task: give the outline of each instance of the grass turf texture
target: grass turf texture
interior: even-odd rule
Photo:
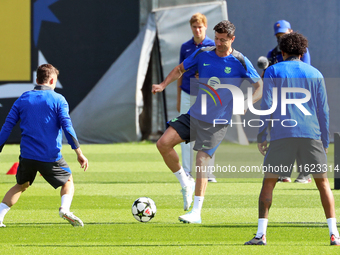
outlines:
[[[257,228],[257,202],[262,180],[261,178],[227,178],[222,174],[216,183],[209,183],[203,208],[201,225],[183,224],[178,221],[178,216],[184,214],[182,198],[177,180],[166,167],[154,144],[146,143],[137,144],[83,145],[82,149],[90,162],[90,169],[85,173],[80,169],[73,151],[66,144],[62,153],[72,169],[75,183],[75,195],[71,210],[85,222],[85,228],[74,228],[58,216],[58,209],[60,205],[59,189],[55,190],[38,175],[32,187],[23,193],[18,203],[10,210],[5,219],[6,228],[0,228],[0,254],[139,254],[143,253],[154,254],[181,254],[185,253],[234,254],[339,254],[339,247],[330,247],[328,231],[317,189],[314,184],[278,183],[274,192],[273,204],[270,213],[267,234],[267,246],[244,246],[243,243],[251,239]],[[216,153],[216,164],[231,164],[238,168],[245,165],[261,165],[263,158],[257,150],[256,144],[245,146],[230,144],[222,144]],[[15,145],[6,145],[0,155],[0,168],[2,172],[0,182],[0,197],[15,183],[15,176],[5,175],[14,162],[18,161],[19,147]],[[147,223],[136,222],[131,213],[131,207],[134,200],[142,196],[149,196],[156,202],[157,213],[154,219]],[[340,191],[333,190],[336,202],[338,219],[340,214],[339,206]],[[327,164],[333,164],[333,146],[331,145]],[[334,187],[332,178],[330,187]],[[175,150],[180,151],[179,145]]]

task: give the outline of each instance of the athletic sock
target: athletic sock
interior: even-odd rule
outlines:
[[[3,222],[4,218],[4,217],[6,214],[10,209],[11,208],[6,205],[7,204],[1,203],[0,206],[0,222]]]
[[[327,221],[328,226],[329,230],[330,236],[333,234],[337,237],[339,237],[339,234],[336,223],[336,218],[328,218]]]
[[[174,174],[177,178],[179,181],[182,188],[187,186],[190,185],[190,181],[185,172],[182,166],[179,171],[178,169],[177,173],[176,171]]]
[[[72,202],[72,198],[74,197],[70,196],[72,195],[66,194],[62,196],[61,199],[61,207],[62,207],[64,212],[68,212],[70,211],[70,207]]]
[[[258,228],[255,238],[261,238],[263,234],[266,235],[267,226],[268,222],[268,219],[264,218],[259,218],[258,221]]]
[[[201,210],[203,205],[204,197],[202,196],[194,196],[194,203],[192,211],[193,212],[200,214],[201,214]]]

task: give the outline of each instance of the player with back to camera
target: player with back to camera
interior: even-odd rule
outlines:
[[[196,13],[191,17],[190,21],[189,21],[193,36],[190,40],[182,44],[180,52],[180,64],[196,50],[203,47],[211,46],[215,45],[214,41],[206,35],[207,25],[207,20],[206,16],[200,13]],[[181,114],[187,113],[193,103],[195,102],[198,91],[198,84],[195,83],[195,75],[197,70],[193,68],[183,74],[177,81],[177,111]],[[187,143],[181,143],[182,163],[183,168],[186,173],[191,180],[194,181],[191,174],[192,170],[193,148],[193,142]],[[215,176],[209,173],[208,178],[208,182],[216,182]],[[214,157],[209,161],[209,166],[214,166]]]
[[[327,176],[327,159],[326,155],[329,142],[329,111],[323,75],[315,68],[301,61],[301,57],[306,51],[309,42],[303,35],[294,32],[281,37],[280,47],[284,61],[271,66],[266,71],[264,75],[263,95],[261,105],[261,110],[267,110],[271,108],[274,100],[273,89],[280,91],[284,88],[297,89],[301,91],[309,91],[311,98],[301,105],[309,114],[301,110],[298,106],[289,104],[286,108],[286,115],[281,114],[281,97],[277,97],[277,107],[271,115],[262,115],[261,119],[265,124],[260,128],[257,140],[260,153],[265,156],[263,165],[265,173],[259,198],[258,211],[258,229],[255,237],[244,244],[249,245],[265,245],[269,210],[271,206],[273,190],[280,175],[289,177],[294,168],[292,166],[297,158],[301,164],[299,168],[306,169],[305,175],[310,174],[307,170],[316,167],[313,176],[318,189],[328,225],[331,245],[340,245],[340,240],[336,222],[334,199]],[[289,92],[289,99],[301,100],[308,96],[303,92]],[[267,128],[269,128],[271,140],[268,148],[267,139]],[[273,126],[264,119],[276,119],[277,121]],[[286,119],[285,126],[277,124]]]
[[[231,84],[239,88],[244,79],[247,79],[255,89],[252,96],[253,103],[257,102],[261,97],[262,93],[262,81],[250,61],[239,52],[232,48],[232,44],[235,38],[235,26],[229,21],[220,21],[214,28],[215,34],[215,47],[208,47],[197,50],[172,70],[162,83],[152,85],[152,93],[162,92],[170,83],[178,79],[187,70],[191,68],[197,69],[200,77],[200,87],[196,101],[190,108],[188,112],[168,122],[169,126],[157,143],[157,147],[161,154],[166,164],[178,179],[182,187],[182,191],[185,211],[189,210],[192,201],[193,189],[193,182],[191,182],[185,173],[179,162],[179,158],[174,148],[178,143],[195,141],[194,150],[197,150],[196,161],[196,168],[197,174],[193,209],[188,213],[179,217],[179,220],[185,223],[201,223],[201,213],[207,182],[206,169],[211,158],[226,134],[227,128],[227,124],[213,125],[214,119],[224,119],[230,122],[232,114],[232,95],[228,89],[218,89],[217,91],[223,104],[215,104],[214,99],[207,95],[207,91],[217,84]],[[201,113],[202,99],[206,97],[206,114]]]
[[[291,29],[291,25],[288,21],[284,20],[278,20],[274,25],[274,34],[277,40],[277,46],[269,51],[267,55],[268,63],[265,68],[261,68],[258,61],[258,64],[259,68],[264,69],[268,68],[267,67],[283,61],[283,59],[279,45],[281,37],[286,34],[291,33],[294,31]],[[311,181],[311,177],[310,175],[306,175],[305,176],[303,172],[301,172],[294,182],[299,183],[310,183]],[[311,60],[310,55],[308,48],[306,48],[306,52],[302,55],[301,60],[301,61],[310,65],[311,64]],[[280,176],[278,179],[279,182],[291,182],[291,179],[288,177]],[[264,73],[262,73],[261,77],[263,77]],[[301,162],[297,162],[298,166]]]
[[[61,154],[62,140],[62,128],[68,142],[77,155],[77,159],[81,166],[86,171],[88,167],[88,159],[84,156],[82,152],[70,119],[68,103],[63,96],[54,91],[59,73],[57,69],[50,64],[43,64],[37,68],[37,84],[33,90],[23,93],[15,102],[12,107],[0,132],[0,153],[15,124],[20,120],[21,136],[19,164],[16,176],[17,184],[12,187],[5,195],[0,206],[0,227],[7,227],[3,224],[4,216],[17,201],[25,190],[32,185],[38,171],[48,183],[56,189],[61,186],[61,206],[59,210],[60,217],[66,220],[73,226],[84,226],[83,222],[70,211],[70,208],[74,193],[74,185],[71,171]]]

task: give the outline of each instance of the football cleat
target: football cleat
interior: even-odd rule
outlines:
[[[83,227],[84,225],[82,221],[82,220],[77,217],[71,212],[65,212],[61,209],[59,212],[60,217],[68,221],[72,226],[77,227]]]
[[[280,176],[277,181],[278,182],[291,182],[291,178],[287,177],[284,177]]]
[[[183,196],[184,207],[184,211],[188,211],[193,201],[192,197],[195,190],[195,182],[189,182],[191,183],[187,186],[183,187],[181,191]]]
[[[2,224],[4,223],[0,221],[0,227],[6,227],[6,225]]]
[[[330,238],[330,245],[340,246],[340,237],[336,237],[333,233]]]
[[[201,223],[201,217],[199,213],[196,213],[192,211],[191,211],[186,214],[181,216],[179,216],[179,221],[184,223],[188,223],[199,224]]]
[[[312,182],[311,178],[298,178],[293,182],[298,183],[311,183]]]
[[[264,233],[260,238],[256,238],[256,236],[252,239],[249,241],[244,243],[244,245],[266,245],[266,237]]]
[[[216,177],[214,174],[210,173],[208,173],[208,182],[216,183],[217,182]]]

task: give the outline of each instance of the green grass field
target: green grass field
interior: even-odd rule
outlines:
[[[58,209],[60,205],[59,189],[55,190],[38,175],[33,185],[21,197],[19,201],[7,214],[4,222],[8,227],[0,229],[0,254],[165,254],[328,254],[340,254],[340,247],[330,247],[328,229],[319,197],[315,184],[278,183],[274,192],[273,204],[270,213],[267,234],[267,246],[243,246],[244,242],[250,240],[257,229],[257,201],[261,186],[262,178],[222,178],[226,175],[218,175],[218,183],[212,183],[208,185],[202,212],[202,225],[183,224],[178,221],[178,216],[184,214],[180,186],[176,178],[166,167],[154,144],[146,143],[98,145],[83,145],[82,150],[89,160],[91,166],[86,173],[80,169],[73,151],[65,144],[63,151],[64,157],[72,169],[75,183],[75,195],[71,210],[85,222],[85,228],[74,228],[58,216]],[[219,164],[230,164],[238,168],[244,165],[260,165],[263,159],[254,144],[243,146],[231,144],[222,144],[217,153],[215,161]],[[18,161],[19,149],[18,145],[6,145],[0,155],[0,198],[15,184],[15,176],[5,174],[14,162]],[[154,219],[148,223],[138,223],[131,214],[131,206],[134,200],[142,196],[152,197],[157,206],[157,213]],[[340,190],[333,190],[337,206],[338,221],[340,218]],[[329,153],[328,163],[333,164],[333,145]],[[333,188],[333,180],[329,179]]]

